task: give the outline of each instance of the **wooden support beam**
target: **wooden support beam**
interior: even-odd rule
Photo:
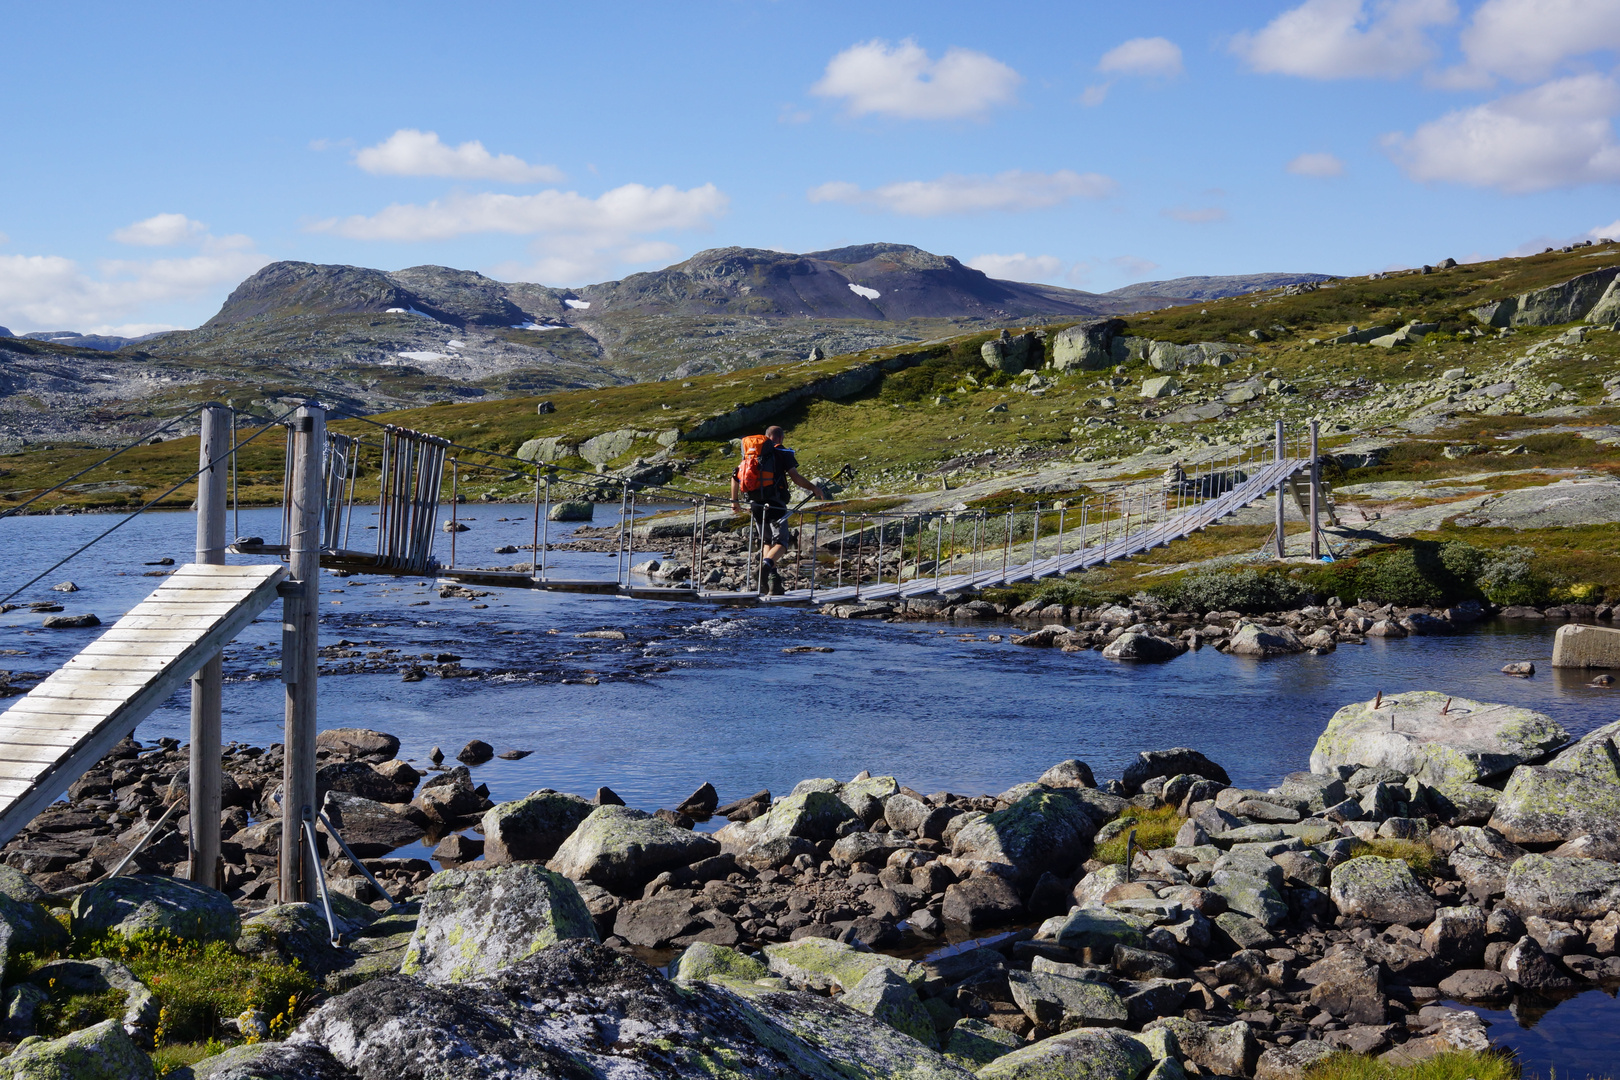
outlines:
[[[279,902],[315,901],[317,870],[303,842],[301,822],[316,813],[315,744],[317,725],[318,630],[321,523],[323,499],[322,455],[326,443],[324,409],[312,404],[299,409],[294,418],[292,488],[285,494],[289,511],[288,542],[289,571],[296,584],[283,599],[283,673],[285,687],[284,766],[279,875]]]

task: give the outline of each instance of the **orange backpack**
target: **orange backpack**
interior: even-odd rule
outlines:
[[[741,440],[742,459],[737,474],[741,489],[746,492],[764,492],[774,486],[776,481],[774,445],[763,435],[750,435]]]

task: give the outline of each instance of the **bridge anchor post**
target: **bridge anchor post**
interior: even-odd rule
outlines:
[[[1309,496],[1310,538],[1310,553],[1313,561],[1319,561],[1321,557],[1319,516],[1320,496],[1319,421],[1313,418],[1309,424],[1310,481]]]
[[[1275,555],[1280,561],[1285,555],[1285,489],[1288,482],[1287,478],[1279,476],[1276,487],[1275,536]],[[1275,422],[1275,460],[1280,464],[1285,458],[1285,446],[1284,425],[1282,419]]]
[[[316,813],[315,746],[317,723],[318,632],[321,525],[323,498],[322,454],[326,443],[324,408],[308,403],[293,418],[291,485],[285,495],[289,512],[288,547],[290,582],[284,584],[282,661],[285,701],[282,831],[280,841],[279,902],[315,901],[317,892],[317,866],[302,842],[300,822]]]
[[[190,880],[212,888],[219,887],[222,708],[222,654],[215,652],[191,678],[189,802]],[[220,405],[208,405],[201,412],[198,483],[196,501],[196,564],[223,565],[226,543],[226,454],[232,449],[231,412]]]

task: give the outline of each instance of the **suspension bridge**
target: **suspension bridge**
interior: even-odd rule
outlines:
[[[327,410],[311,402],[239,439],[233,410],[203,405],[169,421],[160,432],[200,415],[198,470],[4,597],[15,597],[193,480],[197,482],[195,557],[81,651],[0,715],[0,843],[6,842],[189,680],[191,693],[190,876],[212,887],[218,875],[222,698],[220,650],[278,599],[282,602],[285,757],[282,807],[303,826],[282,829],[279,897],[314,901],[325,890],[314,838],[317,822],[337,837],[316,803],[315,750],[317,707],[319,583],[321,569],[432,578],[443,582],[713,603],[801,604],[894,599],[965,591],[1059,576],[1127,558],[1191,535],[1259,501],[1275,497],[1274,554],[1284,555],[1285,507],[1290,495],[1309,524],[1310,553],[1320,557],[1323,502],[1316,425],[1289,440],[1280,421],[1270,444],[1210,453],[1166,475],[1079,498],[1005,509],[869,510],[834,505],[792,511],[796,549],[783,559],[791,586],[778,596],[757,589],[763,538],[752,515],[732,515],[729,498],[527,461],[355,416],[371,437],[327,431]],[[472,567],[457,562],[462,470],[532,481],[533,539],[528,567]],[[274,544],[256,536],[225,540],[240,448],[279,428],[285,439],[281,534]],[[579,494],[620,503],[612,532],[613,578],[561,574],[550,558],[553,503]],[[634,570],[638,533],[648,549],[679,550],[689,557],[685,581],[659,584]],[[375,542],[354,547],[353,526],[362,460],[378,468]],[[86,473],[85,469],[0,515],[16,514]],[[683,512],[654,534],[648,510]],[[227,565],[228,554],[278,557],[279,562]],[[446,559],[436,554],[441,532],[449,535]],[[449,519],[441,524],[448,466]],[[102,467],[138,442],[95,463]],[[726,554],[710,550],[727,537]]]

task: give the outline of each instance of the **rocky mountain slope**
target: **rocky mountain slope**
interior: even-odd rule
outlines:
[[[240,284],[212,319],[197,329],[126,339],[56,330],[0,347],[0,409],[11,444],[47,438],[119,439],[125,423],[212,397],[267,414],[309,394],[365,413],[442,401],[596,387],[732,371],[804,358],[815,350],[834,355],[936,339],[981,329],[1130,313],[1252,287],[1259,281],[1319,281],[1323,275],[1260,275],[1248,278],[1182,279],[1152,291],[1115,296],[993,279],[955,259],[901,244],[878,243],[803,254],[739,248],[708,250],[670,268],[575,290],[497,281],[474,272],[429,265],[395,271],[293,262],[272,263]]]

